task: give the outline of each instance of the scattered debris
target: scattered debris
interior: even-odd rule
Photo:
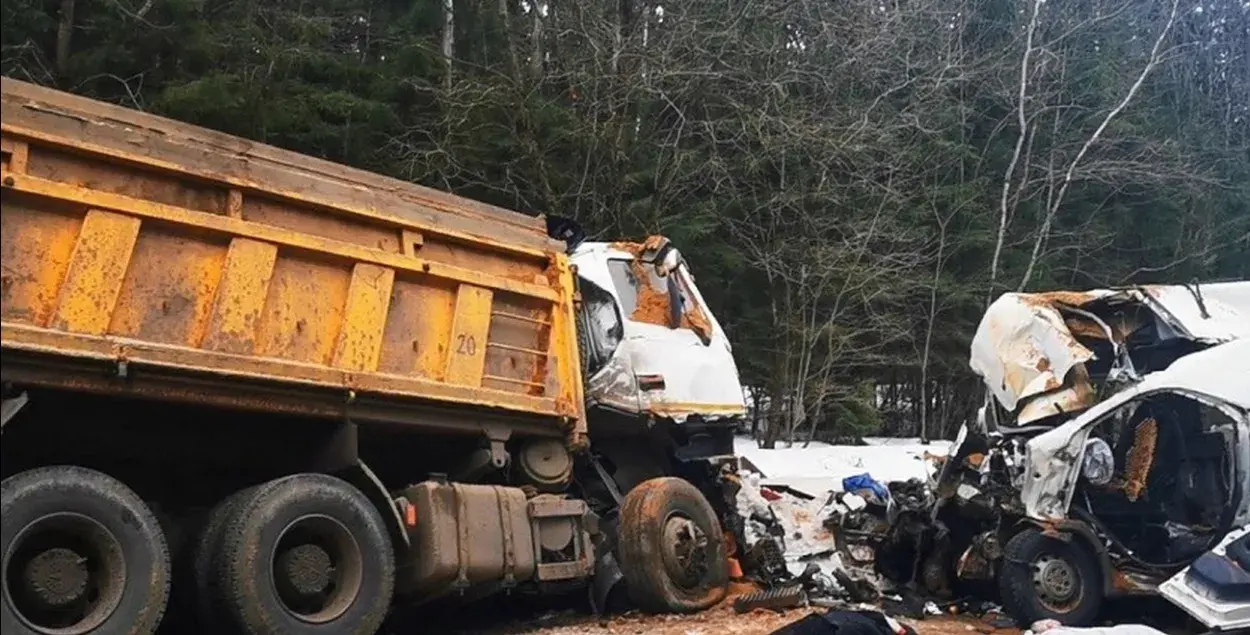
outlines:
[[[780,610],[795,608],[806,604],[808,599],[806,593],[801,585],[794,585],[790,586],[766,589],[740,596],[733,601],[734,610],[739,613],[744,613],[759,609]]]
[[[815,446],[809,458],[780,453],[775,457],[740,446],[742,488],[736,500],[746,546],[743,573],[767,589],[800,589],[807,602],[874,602],[892,614],[924,619],[946,614],[976,614],[995,629],[1048,617],[1070,624],[1089,624],[1096,618],[1104,596],[1148,594],[1250,518],[1250,495],[1244,491],[1250,470],[1241,459],[1250,443],[1250,342],[1238,339],[1249,334],[1250,283],[1131,291],[1006,296],[988,312],[974,344],[973,364],[994,394],[975,423],[965,424],[947,452],[911,451],[910,460],[886,462],[880,474],[872,461],[856,456],[895,448]],[[967,599],[1001,594],[1004,608]]]

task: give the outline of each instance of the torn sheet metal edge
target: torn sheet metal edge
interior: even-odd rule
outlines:
[[[1021,500],[1028,516],[1037,520],[1061,520],[1066,518],[1079,473],[1084,446],[1093,425],[1108,413],[1141,396],[1162,391],[1178,392],[1220,409],[1240,424],[1239,442],[1244,449],[1250,426],[1247,413],[1250,409],[1250,339],[1223,344],[1181,358],[1166,370],[1148,374],[1141,382],[1101,402],[1067,423],[1031,439],[1027,444],[1027,472],[1021,491]],[[1239,460],[1237,469],[1243,482],[1250,466]],[[1242,501],[1242,515],[1250,497]]]
[[[1207,627],[1230,632],[1234,629],[1242,629],[1250,627],[1250,604],[1242,603],[1222,603],[1214,601],[1189,585],[1186,577],[1190,567],[1186,568],[1160,585],[1159,590],[1163,597],[1180,608]],[[1246,526],[1230,533],[1211,551],[1218,555],[1224,555],[1226,546],[1242,536],[1250,532],[1250,526]]]
[[[1073,337],[1058,310],[1051,305],[1022,294],[1005,294],[994,302],[981,320],[972,342],[970,364],[973,371],[982,377],[999,402],[1009,411],[1015,412],[1020,402],[1029,397],[1056,390],[1062,386],[1064,379],[1072,368],[1093,358],[1093,353]]]
[[[1250,338],[1250,281],[1164,286],[1146,286],[1131,290],[1132,298],[1146,303],[1171,325],[1197,341],[1208,343],[1226,342],[1236,339]]]
[[[1092,393],[1081,386],[1064,386],[1064,379],[1073,368],[1093,358],[1093,353],[1075,339],[1059,309],[1084,306],[1098,300],[1142,304],[1180,335],[1204,343],[1212,344],[1250,337],[1250,281],[1095,290],[1086,292],[1022,293],[1004,293],[986,311],[973,338],[970,365],[1006,409],[1015,412],[1020,403],[1034,398],[1017,417],[1018,423],[1026,423],[1055,412],[1056,407],[1069,411],[1089,406]]]

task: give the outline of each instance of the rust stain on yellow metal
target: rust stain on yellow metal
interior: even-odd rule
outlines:
[[[5,123],[0,128],[6,133],[45,142],[49,144],[79,149],[127,162],[144,164],[167,171],[193,176],[199,176],[194,170],[175,162],[164,161],[147,156],[124,151],[116,148],[45,133],[31,128]],[[466,242],[484,244],[503,252],[534,256],[543,256],[544,252],[507,243],[489,238],[422,224],[406,223],[393,216],[363,207],[351,207],[349,211],[360,216],[369,217],[391,223],[407,225],[417,230],[440,234]],[[295,192],[272,189],[261,183],[246,179],[226,177],[219,177],[223,182],[236,187],[264,191],[302,202],[318,204],[318,200]]]
[[[415,374],[427,379],[441,381],[446,367],[447,344],[455,303],[455,293],[451,288],[421,284],[410,280],[396,279],[393,284],[389,308],[383,333],[383,344],[379,361],[379,370],[392,373]]]
[[[5,139],[0,147],[0,151],[3,155],[3,163],[4,169],[14,173],[23,174],[27,171],[27,166],[29,149],[29,145],[23,141],[12,141]]]
[[[377,370],[394,280],[394,270],[369,264],[359,264],[354,267],[348,293],[347,304],[343,318],[343,325],[338,337],[332,365],[339,368],[369,371]]]
[[[342,324],[350,280],[350,272],[343,267],[316,259],[304,259],[280,254],[275,266],[261,319],[256,351],[259,355],[316,364],[328,365]]]
[[[139,235],[108,331],[111,334],[182,346],[198,346],[202,339],[227,254],[227,245],[165,231],[143,228]]]
[[[258,327],[278,251],[273,245],[248,239],[236,238],[230,244],[208,322],[202,346],[208,350],[243,355],[255,352]]]
[[[14,324],[4,324],[0,329],[0,337],[8,349],[46,353],[69,354],[102,361],[114,361],[123,357],[132,364],[208,373],[227,372],[240,378],[269,380],[324,387],[347,388],[479,406],[502,407],[526,412],[551,413],[556,411],[556,400],[509,393],[487,391],[477,388],[383,373],[355,374],[327,367],[261,357],[179,349],[126,339],[75,334]]]
[[[558,253],[553,255],[549,267],[550,276],[555,280],[561,299],[552,312],[551,322],[550,355],[546,362],[549,366],[547,372],[559,378],[555,383],[560,387],[555,397],[558,409],[573,424],[567,432],[568,444],[575,449],[582,449],[588,444],[587,427],[584,412],[585,399],[581,379],[580,359],[576,334],[576,309],[573,299],[575,287],[575,276],[566,254]]]
[[[91,210],[86,213],[58,298],[57,307],[50,325],[54,329],[94,335],[104,334],[107,330],[138,235],[140,226],[140,219],[97,210]]]
[[[243,209],[243,193],[238,189],[229,189],[226,206],[226,215],[231,218],[242,219]]]
[[[444,379],[450,383],[468,386],[479,386],[482,380],[491,316],[493,294],[490,290],[465,284],[461,284],[457,293]]]
[[[4,265],[1,303],[3,320],[45,327],[50,319],[82,224],[82,218],[47,212],[32,207],[33,201],[13,199],[6,195],[0,220],[0,234],[3,238],[0,248],[0,260]]]
[[[461,282],[554,301],[556,294],[548,287],[483,274],[468,268],[448,265],[362,247],[348,243],[227,217],[210,215],[183,208],[29,176],[15,177],[9,189],[94,207],[120,211],[137,216],[156,219],[234,235],[252,238],[304,250],[334,255],[343,258],[368,262],[401,270],[416,271]]]

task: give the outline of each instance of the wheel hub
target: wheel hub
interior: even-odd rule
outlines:
[[[320,546],[312,544],[301,544],[282,552],[277,559],[277,568],[282,574],[279,579],[289,586],[289,590],[300,596],[307,598],[325,592],[330,585],[334,574],[334,567],[329,554]]]
[[[1062,603],[1068,603],[1075,599],[1081,589],[1078,575],[1072,565],[1063,559],[1050,556],[1042,556],[1035,561],[1033,579],[1035,587],[1042,599],[1049,604]]]
[[[44,635],[84,635],[95,630],[111,616],[120,603],[127,576],[124,553],[117,537],[97,520],[77,513],[59,512],[41,517],[29,523],[17,533],[3,557],[4,600],[13,610],[18,621],[32,632]]]
[[[33,600],[47,609],[55,609],[69,606],[82,598],[88,587],[90,573],[87,566],[87,559],[71,549],[63,547],[55,547],[39,553],[31,558],[24,567],[23,576]]]
[[[363,553],[349,530],[342,523],[328,516],[310,515],[295,520],[284,529],[275,547],[270,560],[272,581],[279,601],[292,616],[302,621],[315,624],[328,623],[340,617],[354,602],[362,587]]]
[[[685,586],[694,586],[701,580],[707,569],[707,550],[709,542],[705,532],[693,521],[683,516],[674,514],[666,522],[664,528],[663,556],[667,569],[674,580]]]

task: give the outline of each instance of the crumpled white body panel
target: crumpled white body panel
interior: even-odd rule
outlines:
[[[1090,407],[1091,394],[1063,382],[1073,368],[1094,358],[1094,354],[1074,337],[1060,311],[1060,307],[1080,307],[1099,300],[1117,303],[1138,304],[1150,310],[1171,336],[1189,339],[1206,344],[1215,344],[1250,337],[1250,282],[1240,281],[1192,286],[1149,286],[1125,289],[1048,293],[1008,293],[1001,296],[987,309],[972,340],[970,365],[1002,406],[1015,414],[1019,426],[1060,410],[1067,412]]]

